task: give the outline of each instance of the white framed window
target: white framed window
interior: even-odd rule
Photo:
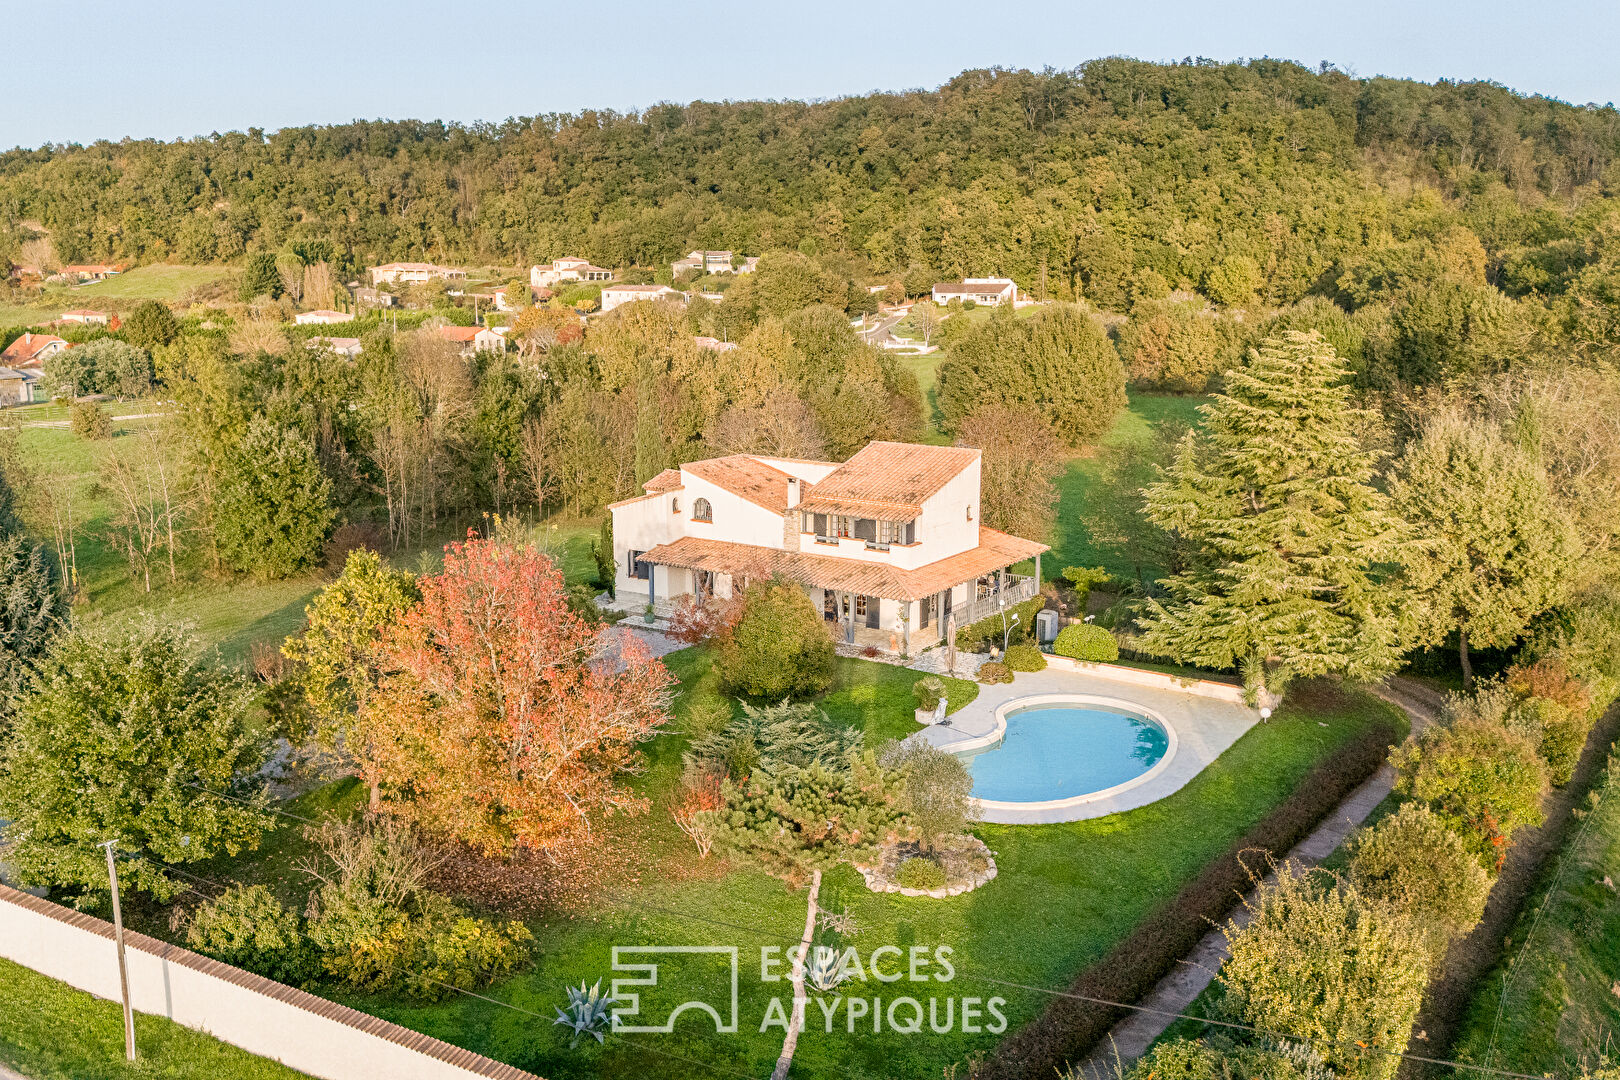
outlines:
[[[712,506],[709,500],[700,497],[693,502],[692,520],[698,522],[712,522],[713,518],[712,511]]]

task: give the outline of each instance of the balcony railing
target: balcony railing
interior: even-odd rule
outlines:
[[[1000,592],[971,601],[953,608],[952,612],[959,628],[996,614],[1002,610],[1003,603],[1007,608],[1034,598],[1038,589],[1036,579],[1031,576],[1007,575],[1005,586]]]

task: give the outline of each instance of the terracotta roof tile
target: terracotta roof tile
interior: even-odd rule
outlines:
[[[687,463],[681,467],[686,472],[706,480],[760,506],[777,513],[787,511],[787,485],[790,475],[747,455],[730,456]]]
[[[860,513],[884,511],[890,515],[883,520],[909,520],[921,513],[921,504],[980,457],[979,449],[889,442],[872,442],[810,489],[805,501],[807,511],[823,513]]]
[[[649,493],[659,493],[678,490],[682,487],[682,478],[680,470],[672,468],[664,470],[643,484],[643,489]]]

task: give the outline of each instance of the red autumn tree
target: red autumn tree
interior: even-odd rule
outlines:
[[[378,729],[388,733],[381,766],[385,800],[391,810],[492,853],[508,852],[514,845],[543,849],[565,843],[589,830],[591,817],[619,810],[635,812],[646,806],[619,782],[641,766],[638,746],[669,721],[673,679],[631,634],[604,635],[567,609],[563,577],[545,556],[531,549],[473,539],[447,547],[443,573],[420,580],[421,600],[389,630],[383,650],[387,673],[379,692],[366,704]]]

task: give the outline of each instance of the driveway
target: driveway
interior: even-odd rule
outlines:
[[[1240,704],[1184,692],[1142,686],[1089,671],[1079,672],[1049,668],[1041,672],[1019,673],[1012,684],[985,685],[976,699],[951,716],[947,724],[928,727],[912,736],[947,750],[958,748],[964,752],[997,734],[996,711],[1000,705],[1034,695],[1073,694],[1112,699],[1145,707],[1164,719],[1175,730],[1176,746],[1164,768],[1144,783],[1105,798],[1067,807],[983,809],[982,820],[1008,824],[1047,823],[1087,819],[1138,808],[1163,798],[1182,788],[1261,719],[1256,711]]]

